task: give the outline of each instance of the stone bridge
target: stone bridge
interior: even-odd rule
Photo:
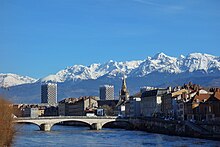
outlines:
[[[28,117],[20,117],[15,119],[14,122],[17,123],[28,123],[37,124],[35,125],[39,126],[40,130],[45,131],[50,131],[53,126],[54,125],[58,123],[72,121],[82,122],[87,124],[91,126],[89,127],[94,130],[101,130],[103,126],[107,123],[112,122],[126,122],[130,123],[128,119],[123,118],[119,118],[112,116],[95,116],[91,117],[85,116],[54,116],[52,117],[38,117],[34,118]]]

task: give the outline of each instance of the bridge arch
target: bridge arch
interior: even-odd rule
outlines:
[[[90,128],[91,127],[91,123],[87,122],[88,121],[76,120],[64,120],[57,122],[53,123],[53,124],[52,128],[55,124],[56,125],[60,123],[71,122],[75,123],[79,123],[79,126],[81,124],[85,126]],[[71,124],[71,126],[72,126],[72,125]]]
[[[102,127],[105,127],[111,124],[118,123],[116,126],[119,126],[121,129],[121,126],[125,126],[122,128],[133,128],[134,126],[134,124],[127,120],[116,120],[118,119],[114,120],[108,121],[102,124]],[[123,124],[125,125],[122,125]]]
[[[22,124],[32,124],[39,127],[40,125],[40,124],[33,122],[17,122],[15,123]]]
[[[16,121],[16,123],[21,124],[32,124],[38,127],[39,127],[40,131],[42,129],[41,126],[43,124],[31,121]]]

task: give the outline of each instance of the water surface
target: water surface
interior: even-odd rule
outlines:
[[[202,139],[192,138],[173,136],[158,134],[149,133],[140,131],[133,131],[121,129],[112,129],[104,128],[100,131],[89,130],[88,127],[64,126],[57,125],[53,126],[52,131],[48,132],[39,131],[39,129],[37,126],[29,124],[23,124],[21,125],[17,125],[17,133],[15,138],[14,147],[42,146],[46,147],[59,146],[63,147],[67,146],[82,147],[88,147],[92,146],[99,147],[108,146],[106,147],[117,146],[135,147],[148,146],[171,146],[176,147],[199,146],[197,147],[203,146],[207,147],[210,146],[220,146],[220,142],[216,141]]]

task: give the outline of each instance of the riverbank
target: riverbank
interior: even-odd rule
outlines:
[[[216,140],[220,140],[220,133],[218,132],[220,129],[220,124],[215,124],[215,125],[211,127],[216,129],[210,129],[210,124],[209,126],[207,125],[195,123],[188,121],[187,121],[165,120],[157,118],[131,118],[130,121],[133,124],[134,130],[146,131],[146,132],[163,134],[170,135],[174,136],[173,135],[185,137],[189,137],[207,139]],[[208,126],[208,128],[206,127],[204,126]],[[213,131],[216,130],[215,132]]]
[[[130,123],[122,122],[116,122],[108,123],[103,126],[105,128],[118,128],[130,130],[134,130],[145,131],[145,132],[163,134],[174,136],[190,137],[214,140],[220,140],[220,133],[217,132],[220,131],[220,124],[213,124],[205,125],[204,123],[200,124],[198,123],[196,124],[192,122],[186,121],[166,120],[161,119],[157,118],[129,118]],[[70,126],[74,125],[75,126],[83,126],[90,127],[90,126],[84,123],[78,122],[65,122],[59,125],[65,125]]]

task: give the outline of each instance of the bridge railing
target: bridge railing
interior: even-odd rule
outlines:
[[[117,119],[117,116],[47,116],[43,117],[18,117],[14,119],[17,120],[25,120],[36,119],[34,120],[38,119],[40,120],[41,119]]]

